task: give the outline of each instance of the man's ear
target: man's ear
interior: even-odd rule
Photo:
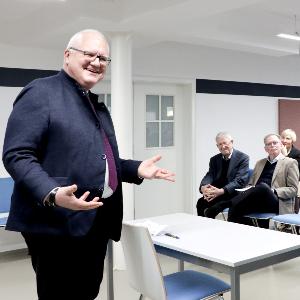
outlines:
[[[64,60],[67,65],[69,61],[69,59],[70,51],[67,49],[64,51]]]

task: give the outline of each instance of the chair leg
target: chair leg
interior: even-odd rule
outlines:
[[[295,225],[291,225],[292,233],[296,234],[297,236],[298,232],[297,234],[297,229]]]
[[[221,212],[222,216],[224,221],[227,221],[227,219],[224,212]]]
[[[255,218],[251,218],[252,222],[255,227],[259,227],[258,220]]]

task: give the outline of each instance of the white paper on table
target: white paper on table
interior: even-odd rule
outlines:
[[[141,226],[148,228],[149,231],[151,235],[157,236],[158,235],[164,235],[166,233],[166,229],[168,226],[169,225],[164,225],[156,223],[152,221],[146,220],[146,221],[138,223],[134,223],[136,224],[134,225]]]

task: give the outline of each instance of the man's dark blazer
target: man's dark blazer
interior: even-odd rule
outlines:
[[[143,181],[136,174],[141,161],[125,160],[119,158],[118,148],[112,121],[106,106],[102,103],[97,103],[97,96],[90,93],[90,98],[94,102],[95,110],[91,103],[78,87],[73,79],[62,70],[57,75],[33,81],[21,91],[14,103],[13,109],[8,122],[3,151],[3,162],[7,170],[15,181],[15,185],[6,229],[10,230],[30,233],[79,236],[84,235],[89,231],[95,219],[96,213],[101,225],[101,229],[112,239],[119,240],[123,213],[121,181],[138,184]],[[88,190],[92,191],[90,199],[94,196],[101,195],[103,190],[105,173],[104,147],[102,141],[101,126],[109,138],[115,159],[119,184],[113,196],[103,201],[104,205],[100,208],[87,211],[74,211],[60,207],[50,208],[43,205],[44,198],[54,187],[77,184],[79,188],[77,196]]]
[[[229,194],[235,193],[235,189],[244,187],[247,184],[248,180],[249,160],[249,156],[242,152],[235,149],[233,151],[230,161],[226,178],[227,178],[228,182],[223,188]],[[209,166],[209,170],[202,180],[200,184],[200,190],[203,185],[212,184],[218,180],[221,176],[222,162],[222,154],[220,153],[210,158]]]

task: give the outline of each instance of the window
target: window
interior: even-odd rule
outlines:
[[[167,147],[174,146],[174,96],[150,95],[146,95],[146,148],[159,147]]]
[[[111,113],[111,94],[98,94],[98,100],[99,104],[101,102],[105,103],[105,104],[107,107],[110,113]]]

